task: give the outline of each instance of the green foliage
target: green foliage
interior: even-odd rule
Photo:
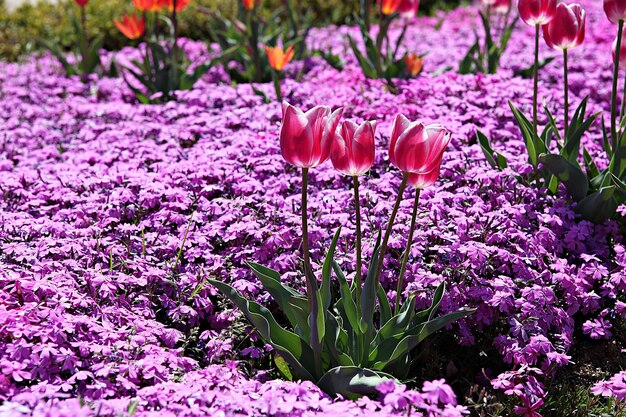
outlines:
[[[484,73],[495,74],[498,70],[500,59],[506,48],[519,18],[515,17],[511,23],[508,23],[510,12],[506,14],[505,21],[498,40],[493,34],[491,23],[491,16],[489,11],[479,12],[485,35],[484,43],[482,46],[480,36],[475,32],[475,42],[470,48],[460,63],[458,72],[461,74],[469,74]]]
[[[321,287],[315,285],[313,303],[309,303],[305,295],[281,283],[279,273],[255,263],[248,264],[261,282],[265,290],[269,292],[289,323],[290,330],[280,325],[271,312],[256,302],[245,299],[231,286],[216,280],[208,280],[240,309],[266,342],[273,346],[278,355],[286,362],[297,377],[315,382],[328,394],[354,398],[375,392],[375,387],[387,379],[406,379],[412,360],[411,353],[425,338],[449,324],[472,313],[475,310],[465,309],[435,317],[445,290],[443,282],[437,287],[430,308],[419,312],[415,312],[415,297],[408,298],[397,315],[392,315],[387,296],[375,279],[379,261],[380,234],[377,240],[362,291],[361,298],[357,299],[356,288],[348,283],[340,267],[334,260],[335,247],[340,235],[339,229],[335,235],[326,256],[321,273]],[[339,297],[334,297],[331,288],[331,274],[333,270],[338,282]],[[290,375],[280,364],[276,364],[284,375]]]
[[[211,38],[219,44],[222,51],[220,55],[213,60],[213,64],[219,63],[223,64],[231,79],[236,83],[267,82],[273,79],[277,84],[279,74],[272,74],[266,53],[259,45],[276,46],[281,38],[284,49],[290,46],[294,46],[295,58],[299,59],[304,56],[306,45],[305,41],[308,34],[313,25],[313,19],[310,13],[300,13],[300,8],[291,1],[285,1],[283,6],[277,7],[268,19],[264,17],[256,10],[248,11],[241,7],[237,17],[225,17],[218,12],[206,12],[210,20],[209,29]],[[278,88],[276,96],[280,96]]]
[[[211,68],[209,64],[198,65],[193,71],[188,71],[189,64],[186,60],[174,59],[171,47],[167,48],[157,41],[146,41],[146,52],[142,61],[132,60],[133,67],[124,67],[123,76],[127,84],[141,103],[146,104],[161,103],[173,99],[172,93],[178,90],[188,90]],[[129,78],[128,73],[141,84],[144,90],[137,88]]]

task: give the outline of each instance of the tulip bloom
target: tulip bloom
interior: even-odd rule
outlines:
[[[142,36],[145,30],[145,19],[135,15],[123,15],[120,21],[114,18],[114,23],[120,31],[125,36],[129,39],[133,40],[137,39]]]
[[[399,9],[403,1],[404,0],[382,0],[381,5],[381,11],[383,15],[390,15],[396,13]]]
[[[288,163],[301,168],[310,168],[320,165],[329,159],[332,146],[333,137],[337,128],[343,109],[339,109],[334,112],[327,106],[316,106],[305,113],[283,100],[282,105],[283,122],[280,133],[281,154]]]
[[[133,0],[134,6],[140,11],[158,11],[162,9],[165,5],[162,0]]]
[[[335,135],[331,152],[331,160],[335,169],[346,175],[354,177],[363,175],[373,166],[375,151],[374,138],[376,126],[376,122],[371,122],[367,121],[359,125],[351,121],[344,121],[337,130]]]
[[[191,1],[192,0],[176,0],[176,10],[177,13],[182,11],[183,10],[188,6]],[[173,12],[174,10],[174,2],[175,0],[165,0],[165,2],[167,6],[169,12]]]
[[[410,53],[404,57],[404,61],[406,68],[407,73],[414,77],[418,75],[422,71],[423,67],[423,57],[419,56],[419,55],[414,53]]]
[[[256,5],[260,4],[260,0],[242,0],[242,4],[245,9],[249,11],[253,10],[255,6],[256,3]]]
[[[420,122],[410,122],[404,115],[398,115],[394,120],[392,128],[391,141],[389,151],[389,158],[391,162],[402,171],[407,173],[422,174],[426,174],[430,173],[438,167],[441,162],[443,153],[450,140],[450,133],[440,125],[434,124],[426,126]]]
[[[402,0],[397,10],[402,16],[408,18],[416,16],[418,12],[419,8],[419,0]]]
[[[556,13],[553,19],[547,24],[543,26],[543,31],[545,40],[548,46],[556,50],[567,50],[575,47],[579,45],[583,42],[585,34],[585,20],[586,14],[584,9],[578,4],[574,4],[568,5],[561,2],[556,8]]]
[[[626,21],[626,0],[603,0],[603,6],[604,10],[607,17],[611,22],[616,24],[620,21]]]
[[[510,11],[511,7],[511,0],[496,0],[494,4],[493,3],[493,8],[496,13],[502,14],[506,14]]]
[[[88,4],[89,0],[75,0],[75,2],[79,7],[83,8]]]
[[[527,24],[531,26],[544,25],[550,22],[554,17],[556,13],[557,0],[519,0],[518,3],[519,14],[521,19]]]
[[[283,48],[278,46],[274,47],[265,46],[264,48],[266,52],[269,61],[270,67],[279,72],[293,59],[295,53],[293,46],[289,46],[285,51]]]
[[[427,188],[431,186],[435,183],[439,176],[440,172],[440,165],[435,169],[429,173],[423,174],[409,174],[408,180],[408,184],[418,189],[423,189]]]

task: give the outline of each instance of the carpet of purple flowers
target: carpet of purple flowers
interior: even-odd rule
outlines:
[[[266,304],[272,302],[244,263],[252,260],[281,271],[284,281],[300,288],[299,174],[281,159],[278,140],[281,110],[277,102],[267,104],[247,85],[231,86],[221,68],[212,69],[192,90],[179,93],[178,101],[160,105],[138,105],[122,79],[93,79],[89,85],[62,75],[51,57],[33,57],[20,64],[0,63],[0,404],[0,415],[75,416],[262,415],[266,416],[363,415],[402,415],[410,405],[429,415],[458,416],[465,412],[445,380],[419,381],[414,388],[381,386],[379,400],[340,401],[329,398],[312,384],[277,380],[269,371],[251,371],[244,362],[267,360],[267,351],[243,325],[243,319],[204,280],[208,277],[220,279]],[[422,77],[400,82],[397,96],[386,92],[381,82],[365,79],[347,49],[345,35],[355,27],[314,29],[310,41],[312,47],[330,46],[348,62],[342,73],[315,57],[289,66],[282,91],[288,101],[304,109],[320,104],[345,108],[344,118],[379,120],[377,161],[362,187],[366,260],[371,253],[375,234],[388,217],[402,175],[388,164],[386,150],[391,120],[398,112],[427,123],[439,122],[453,132],[452,144],[444,156],[440,180],[424,192],[407,277],[407,291],[418,291],[419,308],[427,305],[436,285],[445,279],[448,288],[442,311],[474,306],[478,312],[445,330],[461,344],[491,351],[500,369],[484,369],[492,388],[516,396],[516,413],[529,416],[544,403],[546,379],[570,363],[573,344],[614,338],[614,331],[626,315],[626,249],[616,221],[598,225],[577,219],[564,190],[556,199],[523,184],[515,177],[529,172],[524,145],[505,100],[511,99],[528,112],[532,98],[531,80],[513,76],[513,71],[531,64],[533,29],[518,25],[498,75],[459,75],[453,70],[473,40],[472,29],[480,25],[475,8],[462,8],[447,14],[413,20],[404,43],[409,49],[427,53]],[[609,109],[612,30],[598,2],[584,1],[588,14],[586,43],[570,53],[570,82],[574,104],[589,94],[591,111]],[[326,164],[311,171],[310,226],[313,262],[320,261],[337,226],[343,226],[346,237],[354,234],[351,183]],[[558,115],[562,108],[561,69],[559,57],[541,73],[540,95]],[[406,239],[412,199],[407,191],[391,241],[386,271],[395,272]],[[502,172],[491,170],[474,138],[477,127],[491,135],[494,145],[511,161],[511,168]],[[595,387],[596,394],[626,397],[626,375],[620,373]],[[338,262],[353,275],[354,242],[341,238],[337,251]],[[183,42],[188,57],[201,62],[213,53],[201,43]],[[592,155],[602,156],[598,126],[583,141]],[[386,273],[381,280],[393,301],[394,273]],[[131,47],[118,53],[119,60],[137,53]],[[271,84],[257,86],[273,98]],[[544,46],[541,57],[554,55]]]

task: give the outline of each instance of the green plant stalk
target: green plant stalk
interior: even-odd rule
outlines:
[[[177,41],[178,35],[177,12],[177,0],[173,0],[172,22],[173,28],[173,44],[171,50],[171,54],[172,76],[175,88],[175,89],[179,89],[178,74],[179,67],[178,54],[178,48]]]
[[[387,36],[387,33],[390,22],[387,20],[392,18],[385,15],[381,15],[381,19],[379,23],[379,32],[376,39],[376,48],[378,52],[377,56],[376,65],[377,77],[382,79],[383,75],[383,44]]]
[[[624,118],[626,102],[626,77],[624,77],[623,94],[621,102],[620,111],[620,115],[619,119],[620,123],[620,125],[623,118]]]
[[[255,82],[260,83],[262,80],[262,71],[260,63],[260,59],[258,45],[258,26],[253,20],[253,14],[256,7],[252,10],[247,13],[248,18],[249,36],[249,44],[251,52],[254,65],[255,76]]]
[[[405,273],[409,255],[412,244],[415,227],[421,189],[417,188],[415,193],[415,197],[414,201],[410,227],[409,234],[407,240],[405,251],[402,259],[401,268],[398,280],[396,293],[396,297],[394,309],[395,314],[399,313],[401,302],[400,302],[404,278]]]
[[[563,89],[564,87],[563,96],[563,116],[564,122],[563,127],[563,142],[567,144],[567,131],[569,127],[569,84],[567,81],[567,49],[563,49]]]
[[[363,5],[364,11],[363,16],[364,14],[364,23],[367,30],[369,32],[371,25],[371,15],[370,17],[371,9],[371,5],[370,0],[363,0]]]
[[[362,242],[361,219],[361,215],[359,191],[359,181],[358,176],[353,176],[355,204],[356,220],[356,251],[357,257],[355,279],[354,283],[356,291],[357,307],[358,312],[360,308],[360,304],[361,292],[362,264]]]
[[[85,82],[87,73],[86,75],[87,67],[86,69],[87,62],[88,56],[87,58],[88,52],[88,43],[86,25],[86,16],[85,7],[80,7],[80,13],[82,36],[81,53],[82,57],[81,61],[80,66],[82,66],[81,71],[81,77]]]
[[[302,168],[302,210],[301,214],[302,220],[302,231],[303,249],[304,267],[307,299],[309,314],[313,314],[315,305],[314,297],[316,297],[317,283],[313,274],[310,259],[310,255],[308,233],[308,202],[307,198],[308,178],[308,168]],[[314,353],[314,361],[316,370],[321,374],[322,365],[321,354],[321,349],[316,325],[310,325],[310,338],[311,346]]]
[[[535,28],[535,39],[534,62],[534,67],[533,74],[534,78],[533,85],[533,129],[535,137],[535,141],[539,141],[538,128],[538,119],[537,115],[538,99],[538,87],[539,53],[539,47],[540,25],[536,23]]]
[[[620,20],[618,24],[618,32],[616,42],[616,49],[614,63],[613,80],[612,84],[611,107],[611,139],[613,151],[615,152],[617,145],[617,129],[616,125],[617,107],[617,89],[618,79],[619,63],[622,35],[624,23],[624,20]]]
[[[273,82],[277,100],[279,103],[282,102],[282,95],[280,81],[280,73],[277,71],[272,69],[271,71],[272,77]]]
[[[375,276],[375,288],[378,288],[382,271],[384,258],[386,254],[387,247],[391,232],[403,195],[408,179],[409,173],[405,172],[403,174],[403,178],[398,191],[398,195],[388,223],[385,232],[384,236],[383,241],[380,248],[378,269]]]

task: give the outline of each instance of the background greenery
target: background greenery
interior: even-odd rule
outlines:
[[[60,0],[55,5],[42,0],[34,5],[28,3],[9,13],[5,7],[4,0],[0,0],[0,59],[15,60],[26,53],[37,49],[37,39],[44,39],[58,43],[64,48],[69,48],[74,42],[71,20],[79,11],[73,0]],[[113,24],[113,18],[119,18],[121,14],[134,11],[131,0],[90,0],[86,9],[88,17],[88,30],[91,37],[99,33],[105,33],[104,47],[109,50],[114,50],[129,44]],[[181,36],[197,39],[208,39],[208,16],[201,11],[218,11],[224,15],[231,16],[236,13],[238,0],[193,0],[191,5],[180,14],[181,20],[180,30]],[[358,0],[312,0],[304,7],[312,11],[318,25],[350,23],[354,12],[358,10]],[[438,9],[455,7],[461,0],[423,0],[420,13],[432,13]],[[263,0],[264,14],[269,15],[283,0]]]

